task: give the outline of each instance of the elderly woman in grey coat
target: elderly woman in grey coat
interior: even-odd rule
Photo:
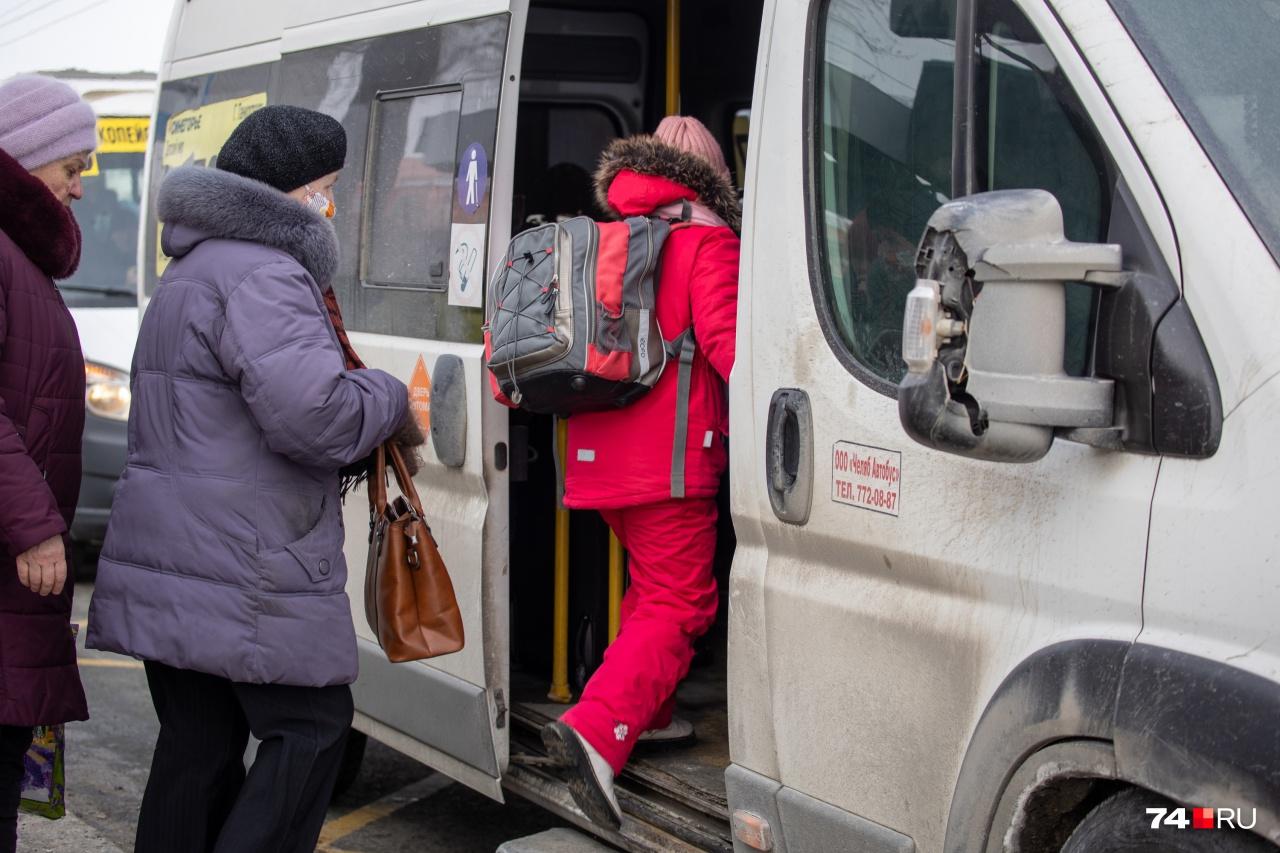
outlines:
[[[410,423],[406,386],[384,371],[357,368],[328,285],[338,259],[332,188],[345,159],[346,139],[341,124],[326,115],[294,107],[269,105],[247,118],[228,139],[214,169],[179,168],[166,178],[158,198],[164,252],[172,258],[142,322],[134,361],[128,463],[116,494],[89,616],[88,646],[142,658],[161,728],[139,819],[136,851],[311,851],[316,844],[354,710],[348,685],[357,677],[356,642],[345,584],[339,474]],[[250,732],[262,742],[246,778],[241,759]]]

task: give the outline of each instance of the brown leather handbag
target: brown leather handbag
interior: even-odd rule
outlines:
[[[364,592],[366,619],[391,663],[413,661],[456,652],[464,647],[463,623],[450,578],[423,512],[421,503],[399,447],[389,441],[376,449],[374,474],[369,478],[371,530]],[[388,504],[385,468],[388,455],[401,495]]]

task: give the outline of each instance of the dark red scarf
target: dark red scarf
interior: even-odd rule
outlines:
[[[7,153],[0,149],[0,228],[44,274],[54,279],[65,279],[74,273],[80,260],[81,233],[71,210],[57,199],[44,183],[29,172]]]
[[[329,318],[339,341],[344,357],[345,365],[348,370],[362,369],[366,367],[350,343],[345,327],[340,308],[336,295],[332,288],[325,288],[323,295]]]
[[[365,369],[365,365],[351,344],[346,331],[339,304],[335,293],[332,288],[327,288],[322,292],[329,319],[339,341],[347,370]],[[351,490],[357,487],[367,479],[373,467],[373,454],[366,458],[343,467],[340,471],[340,495],[344,499]]]

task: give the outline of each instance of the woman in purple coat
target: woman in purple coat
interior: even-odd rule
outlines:
[[[80,261],[80,233],[69,205],[81,197],[80,176],[96,143],[95,113],[69,86],[49,78],[23,75],[0,84],[0,546],[0,770],[0,851],[14,851],[24,755],[31,742],[33,726],[88,719],[86,701],[78,673],[70,619],[73,583],[68,582],[65,541],[79,493],[81,440],[85,413],[85,371],[75,324],[52,279],[70,277]]]
[[[89,616],[88,646],[141,657],[161,727],[137,829],[137,853],[313,851],[334,785],[353,708],[349,685],[357,675],[357,652],[343,556],[340,473],[410,422],[407,388],[379,369],[350,369],[328,287],[338,261],[332,189],[346,156],[343,126],[327,115],[291,106],[268,106],[245,118],[220,151],[216,169],[185,167],[170,172],[158,194],[162,249],[172,259],[143,318],[134,357],[128,462],[115,496]],[[247,777],[241,760],[250,732],[262,742]]]

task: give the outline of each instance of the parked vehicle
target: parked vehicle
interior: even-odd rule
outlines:
[[[497,799],[515,791],[626,850],[1131,851],[1135,825],[1178,850],[1271,850],[1280,839],[1280,589],[1274,572],[1280,339],[1271,328],[1280,312],[1280,92],[1270,81],[1280,16],[1263,0],[1222,7],[1183,0],[501,0],[279,4],[197,0],[176,4],[163,69],[147,199],[174,164],[210,161],[239,116],[267,101],[321,109],[343,121],[352,144],[337,203],[343,256],[335,287],[364,360],[406,378],[433,439],[418,484],[466,620],[467,648],[431,662],[389,665],[361,618],[365,537],[349,536],[350,594],[361,641],[356,728]],[[588,825],[541,754],[537,731],[593,668],[609,638],[609,538],[594,514],[576,515],[557,538],[554,429],[549,419],[508,410],[490,399],[481,346],[484,283],[515,229],[593,208],[577,188],[609,139],[648,129],[674,110],[700,117],[720,137],[746,191],[737,355],[730,387],[731,457],[720,622],[679,696],[700,734],[696,748],[638,757],[617,782],[625,818],[619,834]],[[153,211],[143,218],[146,292],[162,269]],[[348,501],[347,530],[363,530],[365,505]]]
[[[138,237],[144,178],[144,162],[156,87],[154,75],[146,73],[119,75],[66,71],[52,73],[79,91],[98,114],[99,147],[89,168],[82,174],[84,197],[74,208],[83,239],[80,267],[74,277],[57,283],[76,321],[86,364],[87,391],[81,492],[70,536],[82,550],[99,547],[104,537],[115,485],[125,463],[129,404],[129,372],[138,323],[137,292]]]

